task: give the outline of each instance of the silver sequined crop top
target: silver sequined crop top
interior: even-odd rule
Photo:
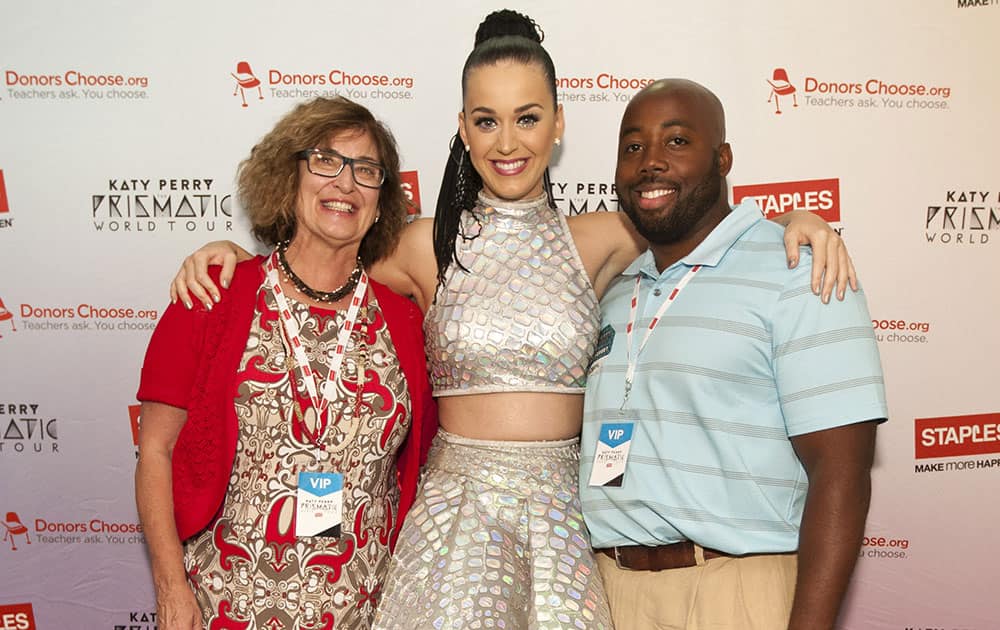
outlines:
[[[480,194],[475,213],[462,213],[460,235],[456,241],[457,256],[469,273],[452,263],[424,322],[431,382],[435,396],[524,391],[578,393],[585,389],[587,368],[596,342],[599,325],[598,300],[577,251],[562,213],[548,206],[545,196],[521,202],[500,202]],[[477,238],[464,240],[461,234],[478,234]]]

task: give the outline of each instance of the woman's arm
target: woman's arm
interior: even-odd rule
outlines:
[[[599,212],[570,217],[568,221],[573,237],[598,296],[602,296],[605,288],[618,275],[646,248],[647,244],[636,231],[631,221],[624,212]],[[786,227],[784,239],[788,264],[791,269],[798,264],[800,245],[809,245],[813,251],[812,290],[827,303],[836,286],[838,299],[842,300],[848,284],[856,291],[857,287],[856,272],[841,237],[820,217],[807,211],[794,211],[782,215],[772,220]]]
[[[203,246],[185,258],[170,285],[170,297],[172,303],[176,303],[179,298],[189,310],[193,306],[191,296],[202,302],[209,311],[221,298],[219,289],[208,275],[208,267],[214,264],[221,265],[220,282],[223,288],[228,288],[237,263],[252,258],[250,253],[232,241],[213,241]]]
[[[376,262],[369,271],[372,278],[388,287],[398,294],[413,299],[425,314],[433,299],[437,284],[437,269],[432,240],[433,220],[428,218],[414,221],[405,227],[395,250],[387,257]]]
[[[813,251],[812,290],[827,303],[836,286],[837,299],[843,299],[848,284],[857,291],[856,271],[842,239],[821,217],[807,211],[793,211],[772,219],[786,228],[784,240],[789,268],[798,264],[799,245],[809,245]],[[600,297],[612,279],[623,271],[647,246],[623,212],[593,213],[571,217],[568,221],[572,235],[596,292]],[[399,293],[415,300],[425,313],[433,298],[436,282],[436,267],[432,238],[432,219],[421,219],[408,225],[404,230],[396,250],[387,258],[376,263],[370,271],[373,278]],[[192,307],[192,295],[209,309],[222,298],[219,289],[206,272],[210,264],[221,264],[220,284],[227,289],[237,262],[251,258],[251,254],[232,241],[216,241],[207,244],[187,257],[170,285],[171,302],[181,300],[188,309]]]
[[[187,581],[183,560],[183,548],[177,532],[174,516],[171,463],[174,445],[187,417],[187,412],[183,409],[160,403],[142,402],[139,438],[139,455],[135,476],[136,504],[150,556],[157,601],[157,622],[160,630],[203,630],[199,606]]]
[[[414,299],[424,313],[433,299],[436,283],[436,264],[433,250],[432,235],[433,219],[421,219],[409,224],[404,228],[399,243],[391,255],[373,265],[369,272],[372,278],[384,284],[398,294]],[[205,245],[184,259],[179,270],[169,286],[172,304],[179,299],[189,309],[193,307],[192,297],[202,302],[209,311],[221,298],[220,290],[208,274],[209,265],[222,265],[218,284],[227,289],[237,263],[252,258],[251,254],[232,241],[214,241]]]
[[[808,211],[799,210],[781,214],[771,220],[785,226],[784,239],[789,268],[795,267],[798,263],[799,245],[809,245],[812,250],[813,262],[811,284],[814,293],[821,296],[824,303],[829,300],[835,286],[838,300],[843,300],[847,285],[856,291],[857,285],[856,272],[843,240],[822,218]]]
[[[636,231],[632,222],[624,212],[594,212],[568,217],[567,222],[575,245],[598,298],[602,297],[609,284],[633,261],[648,247],[648,243]]]

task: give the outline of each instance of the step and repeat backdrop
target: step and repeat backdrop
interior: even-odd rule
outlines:
[[[167,302],[167,285],[183,256],[208,240],[224,238],[252,244],[234,189],[235,166],[278,118],[298,102],[319,95],[342,95],[363,103],[391,126],[402,148],[405,186],[416,211],[431,215],[460,102],[460,72],[480,19],[499,5],[482,1],[450,2],[59,2],[0,4],[0,518],[0,628],[155,629],[155,600],[132,492],[139,408],[134,398],[145,345]],[[618,3],[542,0],[511,3],[539,21],[558,71],[558,97],[565,109],[567,131],[552,172],[554,197],[566,214],[617,210],[613,177],[618,121],[630,96],[653,79],[671,76],[696,79],[716,92],[725,104],[736,163],[729,180],[734,200],[753,196],[770,215],[803,208],[822,215],[843,235],[862,275],[886,374],[891,420],[880,428],[871,514],[841,628],[987,630],[1000,628],[995,602],[1000,540],[993,534],[1000,515],[1000,396],[997,385],[1000,296],[1000,78],[996,70],[1000,9],[997,0],[886,0]]]

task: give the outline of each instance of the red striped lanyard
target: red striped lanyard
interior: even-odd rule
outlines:
[[[275,251],[266,262],[267,282],[276,300],[284,329],[300,371],[300,375],[309,395],[314,408],[320,418],[337,395],[336,380],[346,352],[346,347],[368,287],[368,277],[366,272],[362,272],[348,309],[338,337],[336,346],[329,354],[329,370],[327,378],[321,387],[317,388],[316,380],[301,340],[299,323],[293,314],[278,281],[277,252]],[[330,423],[322,423],[325,431]],[[323,435],[319,435],[315,441],[319,442]]]
[[[646,332],[637,350],[633,356],[633,335],[636,323],[638,299],[642,275],[637,275],[630,306],[629,320],[626,327],[627,343],[627,367],[625,379],[625,388],[622,408],[624,408],[630,394],[637,365],[637,360],[639,355],[645,347],[654,329],[664,314],[674,302],[681,291],[690,281],[695,273],[699,271],[702,265],[694,265],[677,284],[665,301],[661,305],[647,327]]]

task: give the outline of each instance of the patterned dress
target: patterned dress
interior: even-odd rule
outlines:
[[[398,526],[396,515],[399,496],[394,456],[407,433],[409,398],[406,382],[394,353],[386,323],[371,293],[354,327],[337,384],[337,397],[323,418],[317,417],[287,345],[271,292],[264,286],[258,293],[254,319],[241,363],[235,405],[241,428],[233,470],[218,522],[185,544],[185,563],[208,630],[369,628],[372,621],[388,565],[390,534]],[[343,473],[344,484],[342,532],[340,538],[295,537],[295,496],[299,471]],[[301,335],[311,367],[325,379],[328,372],[328,352],[335,346],[345,312],[309,307],[287,296],[301,327]],[[359,371],[363,373],[364,388],[358,394]]]

